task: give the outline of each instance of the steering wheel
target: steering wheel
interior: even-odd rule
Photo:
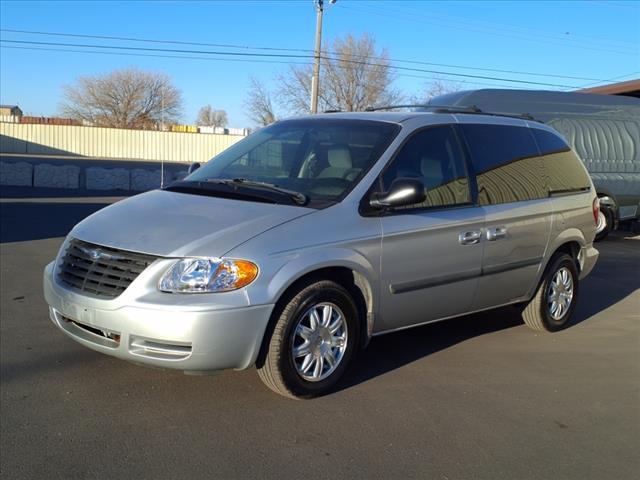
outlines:
[[[317,183],[310,190],[311,193],[316,193],[320,195],[328,194],[327,190],[329,190],[332,195],[336,193],[340,193],[346,189],[350,184],[351,182],[345,179],[333,177],[326,177],[328,178],[315,179],[314,183]]]

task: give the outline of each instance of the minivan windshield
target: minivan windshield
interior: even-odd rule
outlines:
[[[382,154],[396,135],[400,128],[398,124],[365,120],[327,119],[314,118],[282,121],[262,129],[224,151],[180,182],[184,192],[197,193],[199,188],[215,195],[218,189],[221,196],[233,186],[234,198],[255,200],[263,196],[276,203],[305,204],[314,207],[319,207],[340,201],[357,183]]]

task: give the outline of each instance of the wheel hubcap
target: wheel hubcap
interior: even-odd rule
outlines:
[[[298,374],[307,381],[321,381],[333,373],[342,360],[347,344],[347,328],[343,313],[335,304],[324,302],[311,307],[300,317],[295,328],[292,349],[292,357]]]
[[[547,298],[549,315],[555,320],[560,320],[565,316],[569,309],[573,298],[573,277],[570,271],[567,267],[561,267],[554,275],[550,284]]]

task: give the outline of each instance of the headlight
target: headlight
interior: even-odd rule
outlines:
[[[163,275],[159,282],[158,287],[161,291],[177,293],[203,293],[232,291],[243,287],[251,283],[258,276],[258,267],[251,262],[243,260],[235,260],[215,258],[211,259],[201,259],[193,258],[178,261]]]

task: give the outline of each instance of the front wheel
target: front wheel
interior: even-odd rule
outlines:
[[[535,295],[523,310],[522,314],[525,324],[535,330],[551,332],[561,330],[567,326],[576,304],[578,295],[578,272],[575,260],[567,254],[560,254],[553,257],[547,269]]]
[[[356,306],[349,292],[337,283],[327,280],[322,280],[307,285],[287,301],[279,313],[272,333],[267,342],[264,358],[258,362],[258,373],[260,378],[270,389],[282,395],[294,398],[308,398],[326,394],[334,388],[349,364],[358,343],[358,315]]]

